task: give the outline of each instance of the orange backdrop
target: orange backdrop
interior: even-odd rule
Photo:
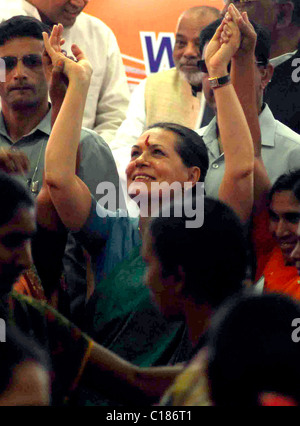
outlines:
[[[197,1],[189,0],[182,0],[178,1],[170,0],[90,0],[85,10],[85,12],[97,17],[107,24],[113,31],[117,39],[126,68],[127,75],[131,84],[135,84],[147,74],[168,67],[170,61],[167,57],[170,52],[177,20],[181,13],[190,7],[202,5],[207,5],[216,7],[221,10],[223,6],[223,0],[201,0]],[[151,67],[151,59],[149,60],[146,46],[153,47],[153,58],[158,59]],[[161,48],[162,58],[162,65],[160,62],[159,49],[162,43],[164,48]],[[147,43],[145,41],[145,34],[140,32],[148,32]],[[154,32],[150,36],[149,32]]]

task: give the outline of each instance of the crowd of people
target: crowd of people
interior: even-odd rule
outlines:
[[[211,6],[198,6],[183,12],[178,21],[174,54],[176,68],[148,77],[133,94],[127,111],[125,76],[115,38],[107,26],[82,12],[87,0],[58,1],[23,0],[6,9],[0,27],[0,58],[5,65],[5,81],[0,83],[1,110],[0,127],[0,193],[3,199],[0,211],[0,318],[1,362],[0,405],[95,405],[228,406],[299,405],[300,311],[300,151],[298,100],[278,79],[277,70],[291,60],[300,37],[297,2],[271,0],[273,17],[267,16],[261,2],[226,1],[222,13]],[[111,42],[104,62],[97,53],[104,39]],[[294,107],[283,112],[286,120],[277,121],[289,95]],[[127,208],[129,199],[137,205],[133,215]],[[286,30],[290,32],[289,42],[285,38]]]

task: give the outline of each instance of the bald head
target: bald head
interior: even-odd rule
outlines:
[[[178,19],[177,28],[183,16],[188,16],[186,17],[192,18],[198,21],[199,25],[203,26],[203,21],[207,20],[208,18],[209,22],[209,23],[221,17],[221,12],[217,8],[209,6],[197,6],[190,8],[183,12]]]
[[[197,7],[193,7],[183,12],[178,21],[176,31],[176,39],[173,54],[173,58],[177,69],[188,82],[194,86],[201,86],[201,72],[198,71],[197,63],[200,58],[199,47],[199,35],[203,28],[220,17],[220,11],[214,7],[204,6]]]

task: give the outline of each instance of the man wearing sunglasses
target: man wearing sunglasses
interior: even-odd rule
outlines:
[[[269,33],[262,27],[252,23],[257,33],[257,40],[255,52],[256,60],[255,77],[256,104],[259,115],[259,120],[261,135],[261,154],[269,177],[272,184],[281,175],[299,167],[300,161],[300,136],[285,125],[275,119],[270,110],[267,104],[263,103],[263,96],[264,90],[272,77],[273,71],[273,66],[269,63],[270,41]],[[210,164],[205,183],[206,194],[218,198],[219,187],[224,173],[224,156],[222,152],[222,141],[218,130],[217,119],[215,118],[205,127],[201,128],[198,132],[202,137],[208,149]],[[205,63],[202,59],[198,64],[202,72],[202,81],[203,91],[207,102],[214,110],[217,116],[217,111],[214,96],[214,88],[212,88],[209,80],[210,76],[207,73]],[[200,38],[200,51],[204,59],[205,50],[206,46],[214,34],[216,29],[220,24],[222,20],[218,20],[207,26],[201,33]]]
[[[3,19],[7,19],[17,15],[24,15],[33,17],[45,23],[51,27],[55,24],[61,23],[64,27],[65,50],[71,55],[71,47],[73,43],[80,45],[91,63],[94,71],[85,109],[83,126],[94,130],[108,143],[113,139],[118,128],[125,118],[130,95],[120,51],[115,37],[111,29],[98,19],[82,12],[89,0],[0,0],[0,23]]]

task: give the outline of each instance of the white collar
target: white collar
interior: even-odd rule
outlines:
[[[275,67],[276,67],[289,59],[294,55],[296,54],[297,50],[293,51],[295,52],[289,52],[276,57],[270,60],[270,63]]]

